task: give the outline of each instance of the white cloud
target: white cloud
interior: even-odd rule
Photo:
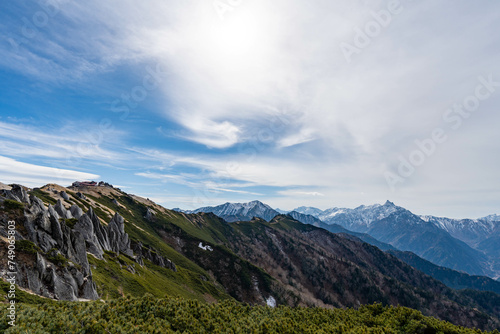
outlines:
[[[324,197],[326,195],[320,192],[310,191],[304,191],[288,190],[284,190],[286,191],[281,191],[277,192],[281,195],[290,196],[311,196],[315,197],[320,196]]]
[[[37,165],[18,161],[4,156],[0,156],[0,170],[2,182],[7,184],[12,183],[19,183],[31,187],[38,187],[50,183],[55,183],[63,185],[67,185],[77,180],[87,180],[98,179],[99,175],[77,171]]]
[[[203,144],[209,147],[218,148],[224,148],[231,147],[239,141],[238,136],[240,130],[233,124],[227,121],[221,122],[217,122],[207,119],[196,119],[196,116],[188,116],[189,114],[182,117],[181,122],[185,127],[191,131],[192,135],[185,136],[184,138],[189,140]]]
[[[116,162],[124,159],[124,155],[120,153],[115,149],[104,148],[105,146],[116,145],[124,134],[111,128],[97,126],[86,126],[69,124],[61,128],[51,128],[42,130],[38,127],[9,123],[0,121],[0,146],[1,152],[5,155],[22,158],[31,157],[40,157],[49,158],[62,161],[74,161],[84,159],[101,162],[110,161]]]

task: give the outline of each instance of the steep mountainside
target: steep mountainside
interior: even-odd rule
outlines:
[[[489,269],[494,273],[492,277],[496,278],[500,278],[500,215],[490,215],[489,216],[477,219],[453,219],[429,216],[423,216],[422,219],[429,221],[447,232],[454,237],[466,243],[470,246],[484,253],[489,259]]]
[[[411,251],[423,258],[436,264],[475,275],[492,275],[492,271],[488,269],[487,257],[482,253],[473,249],[463,242],[450,236],[447,232],[440,229],[431,223],[425,222],[407,210],[400,210],[381,220],[372,223],[369,229],[364,231],[379,240],[390,244],[403,251]]]
[[[335,208],[323,211],[312,208],[302,208],[303,211],[315,212],[317,218],[328,224],[337,224],[349,230],[368,234],[379,241],[389,244],[402,251],[410,251],[425,259],[438,265],[466,272],[473,275],[483,275],[494,277],[500,273],[495,266],[497,262],[492,252],[486,253],[479,249],[474,249],[463,241],[452,236],[442,225],[438,225],[430,219],[424,219],[401,207],[397,206],[388,201],[383,205],[360,206],[354,209],[343,209]],[[494,241],[483,247],[495,250]]]
[[[358,238],[367,243],[377,247],[382,250],[395,250],[396,248],[386,243],[380,241],[365,233],[361,233],[355,232],[350,231],[337,224],[327,224],[316,218],[310,215],[304,214],[299,213],[295,211],[292,211],[287,214],[294,219],[299,221],[305,224],[313,225],[324,229],[333,233],[341,233],[347,236],[349,235]]]
[[[483,291],[490,291],[500,295],[500,282],[484,276],[473,276],[447,268],[438,266],[417,256],[416,254],[409,252],[405,252],[394,250],[388,252],[413,267],[442,282],[448,286],[455,289],[473,289]]]
[[[496,215],[490,215],[490,216],[478,219],[453,219],[441,217],[427,216],[421,216],[422,219],[432,223],[449,233],[454,237],[467,243],[472,247],[476,247],[482,241],[492,236],[500,236],[500,217]],[[500,251],[500,246],[498,248]]]
[[[377,301],[390,304],[398,304],[418,309],[427,314],[431,314],[454,322],[465,321],[464,325],[469,326],[465,310],[462,305],[473,305],[488,312],[494,309],[485,303],[485,308],[460,292],[452,290],[441,283],[425,275],[377,248],[357,240],[334,234],[310,225],[305,225],[287,216],[279,215],[269,222],[259,219],[248,222],[238,222],[231,225],[234,229],[233,235],[227,235],[227,246],[232,248],[237,254],[258,266],[289,287],[294,294],[314,305],[332,305],[338,307],[353,306]]]

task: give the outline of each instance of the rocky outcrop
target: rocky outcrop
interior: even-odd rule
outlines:
[[[83,199],[84,199],[85,201],[86,197],[83,193],[79,192],[77,192],[76,195],[78,198]]]
[[[167,258],[163,257],[159,254],[157,250],[152,247],[145,246],[140,242],[132,242],[132,248],[136,256],[136,260],[140,265],[144,265],[144,258],[150,261],[154,264],[163,267],[168,268],[176,272],[177,268],[173,262]]]
[[[19,262],[17,273],[17,282],[20,286],[28,289],[39,295],[60,300],[76,300],[81,298],[94,300],[99,298],[96,289],[95,284],[90,277],[86,276],[72,263],[70,263],[64,267],[58,266],[48,260],[38,252],[34,263]]]
[[[147,208],[147,211],[145,216],[143,217],[146,219],[151,222],[154,221],[156,213],[152,210],[149,208]]]
[[[69,201],[70,199],[69,195],[64,191],[62,191],[59,193],[60,195],[64,200]]]
[[[111,248],[111,250],[117,253],[121,252],[129,256],[133,256],[133,252],[130,246],[130,241],[127,233],[125,233],[124,226],[124,218],[117,213],[116,212],[114,216],[108,225],[108,229],[107,229],[109,237],[109,241]]]
[[[65,219],[69,219],[73,218],[71,211],[66,210],[61,201],[62,200],[58,200],[55,206],[54,205],[54,209],[61,218]]]
[[[7,190],[7,189],[2,190],[2,194],[5,198],[13,200],[31,205],[31,201],[30,198],[27,193],[26,189],[22,186],[17,184],[13,184],[12,186],[11,184],[11,190]]]
[[[79,207],[76,205],[72,205],[70,208],[70,210],[71,214],[74,218],[79,219],[83,216],[83,210]]]
[[[81,217],[75,225],[74,230],[79,232],[83,237],[85,241],[88,251],[99,259],[103,259],[104,251],[99,240],[97,236],[97,232],[100,226],[100,221],[96,224],[95,220],[99,221],[98,220],[93,211],[89,209],[89,212]]]
[[[23,187],[14,186],[12,190],[4,192],[5,198],[17,200],[27,204],[23,217],[18,220],[19,224],[23,224],[23,228],[18,228],[17,240],[28,240],[34,243],[38,248],[36,254],[19,252],[18,257],[24,257],[24,261],[18,261],[17,276],[17,283],[20,287],[29,289],[42,296],[64,300],[75,300],[79,298],[94,299],[98,298],[95,284],[92,279],[92,275],[88,261],[85,240],[81,232],[71,228],[64,223],[64,219],[73,218],[72,214],[66,210],[60,201],[54,206],[50,205],[46,208],[41,200],[34,196],[30,198]],[[6,230],[7,218],[0,216],[0,223],[2,230]],[[0,272],[5,273],[4,267]]]
[[[30,207],[30,210],[32,214],[37,215],[40,213],[45,211],[46,209],[44,204],[42,200],[41,201],[38,197],[32,196],[31,195],[30,200],[32,204]]]

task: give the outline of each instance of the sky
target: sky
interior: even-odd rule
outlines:
[[[500,162],[500,62],[500,5],[499,1],[429,0],[352,1],[298,0],[117,1],[18,0],[0,3],[0,182],[37,187],[51,182],[66,186],[77,180],[104,180],[130,193],[147,197],[168,208],[190,208],[259,199],[275,208],[290,210],[298,206],[347,207],[391,201],[416,213],[459,218],[476,218],[500,212],[500,180],[497,168]]]

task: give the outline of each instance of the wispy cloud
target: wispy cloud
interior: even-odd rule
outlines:
[[[97,126],[84,126],[73,124],[69,124],[65,127],[61,128],[45,128],[45,130],[31,126],[9,123],[0,121],[0,149],[3,154],[13,157],[39,157],[57,160],[85,159],[99,162],[112,161],[117,162],[125,157],[116,150],[104,148],[110,144],[115,144],[123,134],[115,130],[107,129],[101,129]]]
[[[284,191],[279,191],[278,193],[285,196],[310,196],[315,197],[320,196],[324,197],[326,195],[322,193],[314,191],[304,191],[290,190],[286,190]]]
[[[34,187],[40,186],[49,183],[56,183],[66,185],[75,181],[76,180],[89,180],[99,178],[99,175],[71,170],[43,166],[22,162],[6,157],[0,156],[0,175],[2,183],[20,183],[27,186]]]

